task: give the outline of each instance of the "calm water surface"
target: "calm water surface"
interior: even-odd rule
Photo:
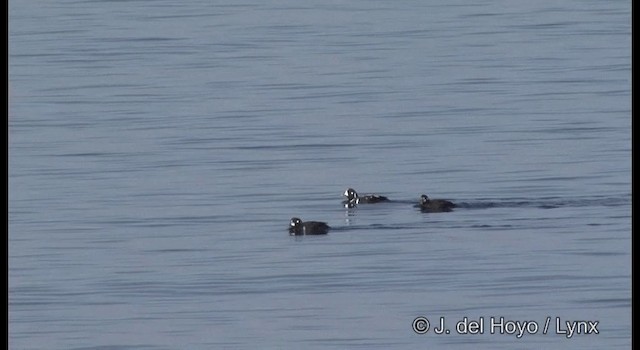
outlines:
[[[480,3],[473,1],[328,1],[304,3],[296,1],[43,1],[27,0],[9,2],[9,341],[11,349],[220,349],[403,348],[450,347],[470,349],[629,349],[631,341],[631,212],[630,1],[553,1]],[[291,238],[285,230],[291,216],[328,222],[334,229],[326,236]],[[339,205],[346,187],[388,195],[394,202],[346,210]],[[412,207],[422,193],[460,203],[452,213],[425,214]],[[535,324],[537,334],[490,334],[490,316]],[[565,321],[597,321],[598,334],[557,334],[556,319],[566,332]],[[459,335],[455,323],[465,318],[485,323],[484,334]],[[421,336],[412,330],[412,321],[419,316],[428,317],[432,328]],[[442,316],[451,334],[433,333]],[[546,335],[542,330],[548,316],[552,322]]]

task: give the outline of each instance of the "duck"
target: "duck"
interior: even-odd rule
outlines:
[[[449,212],[453,209],[457,205],[447,200],[441,199],[430,199],[426,194],[422,194],[420,198],[419,202],[416,206],[423,212]]]
[[[330,226],[324,222],[314,221],[309,221],[303,222],[300,218],[294,217],[290,219],[289,231],[290,235],[294,236],[297,235],[323,235],[328,233]]]
[[[374,194],[369,194],[360,196],[353,188],[348,188],[343,194],[347,199],[343,203],[347,208],[351,208],[358,204],[365,203],[375,203],[384,202],[389,200],[386,196],[382,196]]]

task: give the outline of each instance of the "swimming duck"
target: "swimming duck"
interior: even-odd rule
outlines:
[[[349,188],[342,194],[348,199],[342,202],[347,208],[353,207],[358,204],[365,203],[377,203],[386,201],[390,201],[387,197],[373,194],[369,194],[361,196],[352,188]]]
[[[453,211],[451,210],[457,206],[455,204],[447,200],[441,199],[430,199],[426,194],[422,194],[420,198],[419,203],[415,206],[420,208],[424,212],[448,212]]]
[[[313,221],[309,221],[303,222],[300,218],[295,217],[290,219],[289,231],[290,235],[318,235],[327,234],[330,228],[330,226],[323,222]]]

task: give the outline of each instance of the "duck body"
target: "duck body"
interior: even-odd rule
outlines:
[[[295,217],[290,220],[289,231],[290,235],[323,235],[328,233],[330,226],[323,222],[315,221],[308,221],[304,222],[300,219]]]

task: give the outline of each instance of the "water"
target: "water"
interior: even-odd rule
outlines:
[[[13,349],[114,349],[355,348],[370,349],[446,347],[473,349],[550,348],[575,349],[630,348],[631,282],[630,1],[511,2],[433,1],[270,2],[66,1],[47,2],[30,0],[9,3],[9,346]],[[328,222],[334,229],[328,236],[290,237],[285,230],[291,216]],[[346,187],[386,195],[395,202],[346,210],[339,205]],[[537,334],[490,334],[490,316],[537,323]],[[462,204],[452,213],[424,214],[412,207],[422,193]],[[556,316],[562,321],[597,321],[598,334],[556,335]],[[485,322],[484,334],[458,335],[455,324],[464,318]],[[416,317],[427,317],[432,323],[428,334],[418,335],[411,328]],[[433,334],[441,316],[451,334]],[[547,316],[552,321],[546,335],[542,332]]]

